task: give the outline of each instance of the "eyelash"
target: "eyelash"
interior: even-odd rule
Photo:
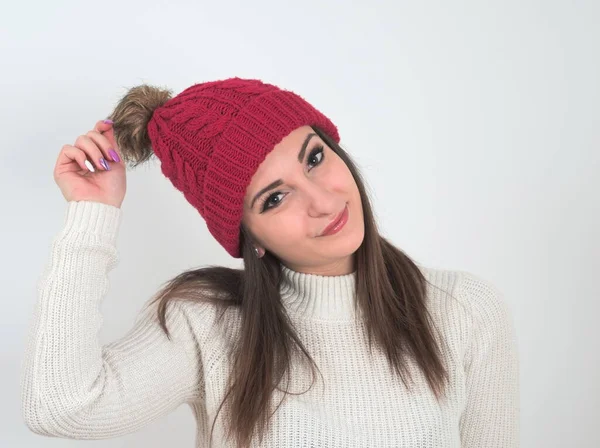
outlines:
[[[323,162],[325,156],[324,153],[324,149],[323,145],[319,145],[313,149],[307,159],[310,160],[321,152],[322,156],[321,159],[314,165],[315,167],[319,165]],[[274,208],[278,205],[271,207],[267,207],[268,204],[271,198],[282,193],[280,192],[276,192],[266,196],[260,202],[260,209],[262,213],[272,208]]]

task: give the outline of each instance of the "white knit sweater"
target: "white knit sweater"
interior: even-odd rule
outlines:
[[[443,356],[451,377],[446,401],[439,405],[424,378],[413,363],[409,364],[416,381],[410,393],[390,369],[385,356],[377,347],[370,355],[363,323],[354,320],[354,274],[329,277],[299,273],[284,268],[286,283],[282,288],[282,300],[292,316],[298,334],[323,375],[325,386],[317,373],[315,385],[305,394],[289,395],[272,418],[271,425],[261,446],[255,438],[253,446],[272,447],[386,447],[427,448],[431,447],[506,448],[519,446],[519,373],[516,338],[511,314],[498,289],[488,282],[467,272],[419,267],[436,288],[428,287],[428,307],[444,339]],[[218,313],[207,303],[179,303],[168,310],[167,321],[173,340],[169,341],[160,327],[153,308],[141,312],[133,327],[123,338],[102,347],[97,337],[103,321],[99,307],[109,288],[107,273],[119,263],[116,243],[122,211],[118,208],[93,201],[69,202],[63,227],[53,241],[50,260],[38,284],[38,294],[22,368],[21,385],[23,417],[28,427],[37,434],[74,439],[103,439],[125,435],[143,428],[186,402],[197,421],[196,447],[207,447],[211,424],[226,390],[233,330],[239,327],[238,315],[228,311],[226,322],[212,327]],[[308,390],[312,379],[310,369],[293,365],[290,391],[297,393]],[[213,447],[232,446],[223,442],[223,413],[221,409],[213,437]],[[276,390],[272,402],[278,404],[283,394]]]

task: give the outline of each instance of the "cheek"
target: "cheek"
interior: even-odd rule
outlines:
[[[297,247],[300,241],[306,238],[307,234],[306,221],[293,212],[287,213],[288,212],[279,214],[261,222],[255,221],[252,226],[252,230],[260,242],[273,250],[284,249],[287,247]]]
[[[326,178],[328,183],[331,190],[340,192],[346,194],[357,190],[357,186],[351,173],[343,162],[340,161],[338,166],[334,168],[328,173]]]
[[[351,180],[353,181],[352,175],[350,171],[346,165],[341,158],[336,157],[331,160],[331,158],[327,167],[327,176],[335,179],[342,182],[347,183]]]
[[[299,241],[306,238],[309,233],[306,216],[302,216],[296,208],[272,216],[267,219],[260,219],[251,217],[247,217],[245,222],[253,234],[261,244],[264,244],[272,248],[297,245]]]
[[[299,216],[296,210],[284,212],[273,218],[269,224],[269,238],[274,245],[285,246],[295,244],[299,240],[305,238],[307,233],[305,217]]]

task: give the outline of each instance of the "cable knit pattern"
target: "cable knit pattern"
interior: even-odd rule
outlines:
[[[354,307],[354,274],[330,277],[300,273],[283,268],[282,300],[300,337],[322,373],[309,391],[312,375],[305,365],[292,364],[289,391],[301,394],[287,397],[274,415],[263,443],[254,440],[252,447],[300,447],[510,448],[519,446],[519,393],[517,345],[511,314],[499,290],[489,282],[470,273],[421,267],[429,283],[427,305],[443,339],[442,354],[451,378],[446,398],[439,405],[413,361],[408,364],[416,383],[410,393],[399,378],[392,375],[385,356],[377,347],[369,353],[365,328]],[[97,336],[103,322],[99,307],[109,288],[108,273],[118,262],[116,242],[122,209],[95,202],[69,202],[64,226],[53,241],[50,260],[38,283],[38,294],[22,367],[21,386],[23,418],[30,429],[39,435],[78,439],[102,439],[121,436],[139,430],[185,403],[190,407],[197,422],[196,447],[207,447],[210,428],[226,389],[231,347],[240,325],[239,315],[232,309],[226,315],[228,325],[216,324],[216,310],[209,304],[175,302],[168,308],[167,319],[173,340],[169,341],[159,326],[154,307],[143,308],[131,329],[120,339],[102,347]],[[215,448],[225,447],[223,416],[220,412],[212,441]],[[271,403],[278,404],[283,394],[276,390]]]

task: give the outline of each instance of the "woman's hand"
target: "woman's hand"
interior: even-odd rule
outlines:
[[[59,154],[54,171],[54,178],[62,193],[67,201],[94,201],[120,207],[123,201],[126,191],[126,171],[124,163],[115,142],[112,125],[103,121],[98,121],[93,130],[79,136],[73,145],[64,145]]]

